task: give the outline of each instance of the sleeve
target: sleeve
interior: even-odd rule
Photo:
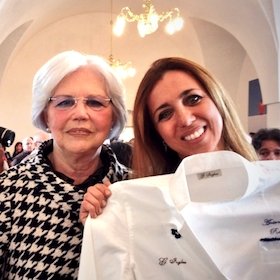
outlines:
[[[121,189],[112,188],[112,195],[108,201],[108,204],[101,215],[94,219],[88,217],[85,223],[79,271],[79,280],[134,280],[133,271],[131,260],[130,238],[126,207],[127,206],[119,192]]]

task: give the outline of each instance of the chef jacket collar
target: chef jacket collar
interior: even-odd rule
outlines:
[[[172,176],[170,183],[170,193],[176,207],[179,211],[183,208],[190,202],[219,202],[236,200],[246,196],[256,190],[261,184],[261,177],[262,171],[260,167],[254,163],[247,160],[238,154],[231,151],[218,151],[194,155],[184,158],[176,171]]]

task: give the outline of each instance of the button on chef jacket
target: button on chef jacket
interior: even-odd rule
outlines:
[[[280,279],[280,161],[265,161],[249,162],[238,154],[228,151],[221,151],[190,156],[184,159],[174,174],[149,177],[119,182],[111,185],[112,194],[103,213],[95,219],[88,218],[85,224],[79,274],[79,280],[130,280],[134,279],[143,280],[155,279],[164,280],[199,279],[266,280]]]

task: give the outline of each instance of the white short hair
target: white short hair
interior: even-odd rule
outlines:
[[[53,94],[54,90],[64,77],[74,72],[80,68],[91,68],[99,73],[104,78],[106,86],[107,94],[112,99],[114,118],[114,123],[109,136],[108,137],[109,139],[118,138],[126,123],[127,119],[127,113],[124,98],[124,88],[122,82],[117,77],[108,63],[101,56],[84,54],[73,50],[71,51],[66,51],[58,54],[52,58],[38,70],[34,77],[32,90],[33,94],[32,105],[32,122],[34,126],[47,132],[47,125],[44,116],[44,111],[48,104],[50,98]]]

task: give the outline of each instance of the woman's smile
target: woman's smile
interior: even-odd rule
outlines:
[[[198,129],[194,132],[188,135],[182,137],[182,140],[189,141],[194,140],[198,138],[205,132],[205,129],[206,128],[202,127]]]

